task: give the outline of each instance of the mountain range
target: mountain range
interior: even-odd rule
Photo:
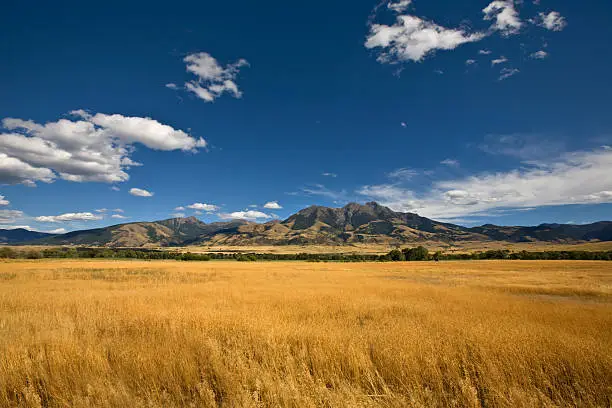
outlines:
[[[469,241],[543,242],[574,243],[589,241],[612,241],[612,222],[600,222],[586,225],[544,224],[533,227],[518,227],[498,226],[490,224],[471,228],[436,221],[411,213],[396,212],[373,201],[364,205],[352,203],[340,208],[313,206],[304,209],[284,220],[276,220],[261,224],[240,220],[207,224],[194,217],[176,218],[153,222],[135,222],[94,229],[77,231],[56,235],[19,229],[9,230],[0,230],[0,244],[63,245],[126,247],[180,246],[193,245],[238,246],[259,245],[337,245],[359,243],[386,244],[404,244],[424,242],[453,243]]]

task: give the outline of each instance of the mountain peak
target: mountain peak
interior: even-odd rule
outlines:
[[[194,216],[151,222],[137,222],[81,231],[75,231],[62,235],[38,233],[22,230],[0,230],[0,244],[30,242],[38,244],[112,246],[181,245],[215,244],[224,245],[303,245],[307,244],[330,245],[357,243],[399,244],[432,242],[489,241],[520,242],[531,241],[553,242],[612,241],[612,222],[603,222],[587,225],[571,225],[545,224],[535,227],[506,227],[489,224],[479,227],[468,228],[452,224],[439,222],[410,213],[398,212],[372,201],[364,204],[351,202],[340,209],[314,205],[300,211],[283,221],[274,220],[261,224],[240,220],[206,224]]]

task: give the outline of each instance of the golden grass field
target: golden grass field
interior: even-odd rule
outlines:
[[[318,263],[280,262],[262,263],[216,262],[43,260],[0,262],[0,406],[95,407],[609,407],[612,403],[612,263],[574,261],[570,262],[488,261],[424,263]]]

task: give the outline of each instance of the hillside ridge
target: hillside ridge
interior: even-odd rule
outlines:
[[[585,225],[563,224],[541,224],[537,226],[500,226],[489,224],[471,228],[437,221],[411,213],[396,212],[375,202],[369,202],[365,204],[350,203],[340,208],[334,208],[314,205],[303,209],[283,220],[274,220],[262,224],[241,220],[206,223],[195,217],[173,218],[150,222],[134,222],[87,230],[74,231],[64,234],[49,234],[23,230],[0,230],[0,244],[75,245],[122,247],[146,247],[200,245],[232,246],[267,245],[339,245],[360,243],[397,245],[424,242],[436,242],[450,244],[468,241],[542,242],[575,243],[590,241],[612,241],[612,222],[604,221]]]

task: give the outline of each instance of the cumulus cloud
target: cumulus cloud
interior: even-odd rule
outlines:
[[[173,210],[178,211],[185,211],[185,207],[181,206],[177,207]]]
[[[203,203],[193,203],[195,204],[188,205],[187,208],[200,211],[211,212],[218,211],[219,207],[215,205]]]
[[[547,58],[549,54],[545,51],[544,50],[540,50],[540,51],[535,52],[530,55],[530,58],[535,59],[545,59]]]
[[[551,31],[562,31],[567,25],[566,19],[557,12],[553,11],[549,13],[539,13],[538,25],[539,25]]]
[[[187,71],[194,75],[195,79],[185,83],[185,88],[189,91],[193,93],[199,98],[207,102],[212,102],[225,93],[229,93],[236,98],[241,98],[242,94],[235,81],[241,67],[250,65],[245,59],[241,59],[232,64],[229,64],[224,67],[220,65],[216,59],[209,54],[204,52],[187,55],[184,59]]]
[[[5,196],[1,195],[0,196],[0,206],[5,206],[10,204],[10,201],[5,199]]]
[[[521,70],[514,68],[503,68],[500,72],[499,82],[500,81],[502,81],[515,75],[521,72],[519,71]]]
[[[387,4],[387,8],[396,12],[402,12],[408,9],[412,2],[412,0],[401,0],[397,1],[393,1]]]
[[[406,62],[420,62],[440,50],[453,50],[464,44],[477,42],[489,36],[500,35],[504,37],[520,34],[526,23],[539,25],[553,31],[561,31],[567,24],[564,18],[557,12],[541,13],[532,18],[522,20],[518,8],[525,3],[521,0],[489,0],[489,4],[482,10],[484,21],[490,22],[490,27],[486,29],[467,29],[465,24],[455,27],[445,27],[405,11],[412,5],[412,1],[403,1],[395,0],[379,3],[368,21],[369,31],[366,37],[365,48],[377,50],[377,60],[381,63],[396,64]],[[377,23],[374,19],[383,4],[387,4],[386,8],[394,13],[396,18],[395,23]],[[501,73],[500,80],[507,79],[520,71],[513,69],[507,69]],[[531,58],[542,59],[548,55],[542,51],[532,54]],[[492,61],[493,66],[507,62],[505,56]],[[478,51],[478,55],[488,55],[493,54],[491,50],[484,48]],[[477,59],[466,59],[466,66],[476,66]],[[436,68],[435,72],[442,75],[443,71]]]
[[[506,209],[519,209],[574,204],[612,203],[612,180],[609,176],[612,172],[612,151],[600,149],[591,151],[580,151],[563,154],[553,159],[525,162],[523,167],[506,172],[484,173],[460,179],[439,181],[434,183],[429,190],[421,193],[392,184],[365,186],[358,190],[360,194],[376,200],[398,211],[416,212],[420,215],[436,219],[456,219],[460,217],[488,214],[495,210]]]
[[[56,229],[55,229],[47,231],[45,232],[52,234],[63,234],[67,232],[68,231],[64,228],[58,228]]]
[[[110,216],[112,217],[110,218],[117,219],[125,219],[129,218],[120,214],[114,214]]]
[[[514,0],[497,0],[492,2],[485,8],[483,10],[485,20],[495,20],[491,28],[493,30],[500,31],[502,34],[507,36],[517,34],[520,30],[523,24],[515,7]]]
[[[3,209],[5,210],[0,210],[0,224],[8,224],[16,222],[18,219],[22,218],[24,214],[22,211],[16,210],[9,210]]]
[[[283,208],[277,201],[273,201],[271,202],[267,202],[264,206],[265,209],[279,210]]]
[[[194,151],[207,145],[203,139],[197,139],[180,130],[175,129],[150,118],[136,117],[129,117],[117,114],[108,115],[100,113],[93,115],[81,110],[71,112],[75,120],[62,119],[44,124],[39,124],[33,121],[13,118],[4,118],[1,125],[9,133],[0,132],[0,184],[32,184],[39,181],[49,183],[59,177],[65,180],[76,182],[102,182],[113,183],[126,181],[130,178],[126,171],[132,167],[141,165],[130,158],[136,144],[141,144],[151,149],[167,151],[175,150]]]
[[[82,212],[80,213],[67,213],[55,216],[41,216],[35,217],[35,220],[39,222],[54,223],[62,222],[79,221],[91,221],[100,220],[104,217],[88,212]]]
[[[256,221],[262,219],[269,219],[274,218],[270,215],[259,211],[251,210],[246,211],[242,211],[234,212],[226,214],[220,214],[219,217],[223,219],[238,219],[250,221]]]
[[[48,183],[53,182],[56,177],[52,170],[45,168],[37,168],[15,157],[10,157],[4,153],[0,153],[0,184],[17,184],[21,183],[27,185],[34,186],[37,181]],[[4,141],[5,134],[0,134],[0,149],[2,148],[2,144]]]
[[[502,56],[500,58],[492,60],[491,63],[492,67],[493,66],[506,63],[508,60],[506,57]]]
[[[129,194],[140,197],[151,197],[155,194],[153,193],[143,189],[137,188],[132,188],[129,190]]]
[[[462,29],[446,28],[432,22],[426,21],[418,17],[410,15],[399,15],[394,25],[371,24],[369,33],[365,45],[367,49],[382,48],[377,61],[384,63],[391,63],[407,61],[419,61],[438,50],[452,50],[465,43],[477,42],[486,36],[482,33],[470,33]]]

